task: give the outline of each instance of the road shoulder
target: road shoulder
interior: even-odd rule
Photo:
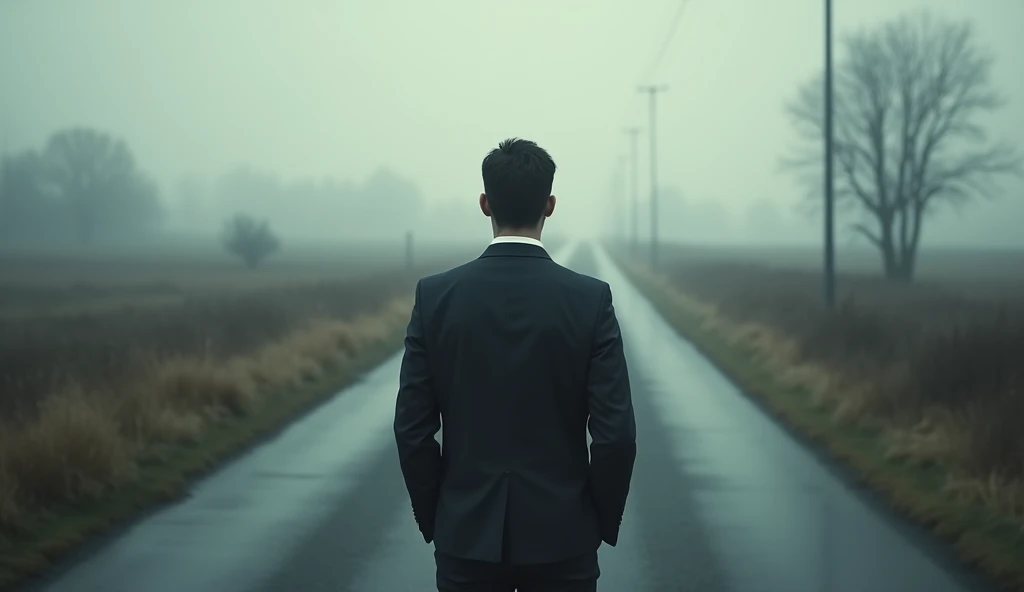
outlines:
[[[875,428],[835,420],[832,412],[815,405],[807,392],[783,386],[780,378],[759,364],[751,352],[708,328],[700,302],[681,293],[642,265],[613,253],[613,259],[620,269],[646,297],[667,322],[735,383],[741,390],[793,433],[848,469],[855,479],[878,494],[892,509],[930,532],[951,547],[962,562],[1012,589],[1024,589],[1024,530],[979,504],[962,501],[942,491],[942,475],[938,470],[888,458]]]

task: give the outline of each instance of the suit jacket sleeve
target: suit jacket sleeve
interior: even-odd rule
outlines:
[[[405,349],[400,372],[400,385],[398,391],[394,427],[401,468],[412,505],[414,517],[425,540],[428,544],[433,540],[435,515],[441,476],[441,455],[440,446],[435,437],[441,427],[440,409],[430,376],[422,315],[421,283],[418,283],[412,312],[405,339]]]
[[[610,288],[604,283],[592,347],[588,377],[587,396],[589,412],[589,431],[591,435],[590,483],[604,542],[612,546],[616,544],[631,480],[636,453],[636,429],[629,380],[622,339],[613,306]]]

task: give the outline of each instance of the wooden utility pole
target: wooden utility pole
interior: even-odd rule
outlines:
[[[834,138],[833,111],[832,19],[832,0],[825,0],[825,64],[824,87],[824,249],[824,265],[823,294],[826,307],[832,309],[835,305],[835,272],[834,227],[833,138]]]
[[[631,252],[635,257],[639,251],[638,240],[638,222],[639,202],[638,173],[638,136],[641,130],[639,127],[626,128],[625,133],[630,136],[631,186],[630,223],[631,227],[630,246]]]
[[[656,118],[656,100],[657,94],[668,90],[667,85],[648,85],[639,87],[639,92],[649,94],[649,108],[650,122],[649,126],[650,146],[650,206],[651,222],[650,238],[651,242],[650,251],[650,266],[656,270],[658,263],[658,248],[657,225],[658,218],[657,197],[657,173]]]

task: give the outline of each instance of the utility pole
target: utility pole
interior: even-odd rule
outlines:
[[[833,99],[832,44],[832,0],[825,0],[825,65],[824,88],[824,185],[824,283],[823,288],[825,304],[828,309],[833,309],[835,305],[834,201],[833,164]]]
[[[624,199],[626,183],[626,168],[628,160],[625,155],[619,155],[617,162],[615,190],[615,200],[616,204],[615,211],[622,213],[616,221],[615,228],[615,233],[620,236],[624,244],[628,239],[628,205]]]
[[[622,208],[623,216],[619,223],[618,229],[622,232],[624,246],[630,242],[630,228],[629,215],[630,207],[628,195],[626,188],[626,170],[630,162],[629,157],[621,154],[618,158],[618,204]]]
[[[651,234],[650,261],[651,267],[656,269],[658,264],[657,221],[657,167],[656,136],[655,132],[656,126],[656,100],[657,94],[668,90],[667,85],[648,85],[639,87],[639,92],[649,94],[649,108],[650,122],[649,126],[650,146],[650,192]]]
[[[631,252],[635,257],[638,253],[638,213],[639,209],[638,182],[638,136],[641,130],[639,127],[631,127],[623,131],[630,136],[631,181],[631,219],[630,223],[631,227],[631,231],[630,244]]]
[[[605,217],[602,221],[604,228],[602,236],[608,239],[613,239],[615,232],[616,205],[615,198],[615,186],[616,182],[615,175],[615,171],[611,170],[608,174],[608,179],[607,207],[604,209]]]

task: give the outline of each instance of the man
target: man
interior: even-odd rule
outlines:
[[[547,152],[532,142],[510,138],[488,154],[482,164],[484,192],[478,200],[483,214],[490,218],[495,239],[477,260],[419,281],[405,343],[394,426],[402,469],[417,523],[426,543],[434,542],[439,592],[513,591],[594,591],[600,574],[596,552],[602,541],[615,546],[635,461],[635,423],[623,346],[608,284],[569,270],[553,262],[539,240],[545,219],[553,214],[556,199],[551,193],[555,164]],[[443,424],[443,450],[435,439]],[[587,438],[588,420],[592,442],[588,461]]]

